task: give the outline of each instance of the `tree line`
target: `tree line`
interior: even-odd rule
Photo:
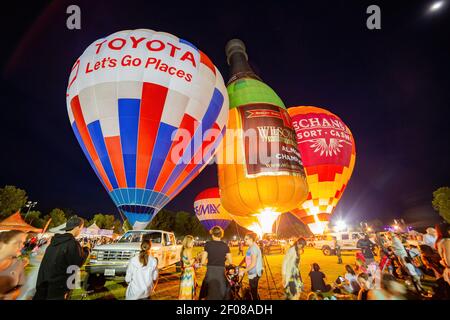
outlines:
[[[20,210],[21,215],[25,222],[37,228],[44,228],[47,222],[51,219],[48,229],[56,227],[66,222],[76,212],[67,208],[55,208],[45,214],[37,210],[29,210],[25,206],[28,200],[27,191],[10,185],[0,188],[0,221],[1,221]],[[146,229],[156,229],[174,232],[177,237],[182,237],[188,234],[204,239],[208,237],[208,233],[194,214],[189,212],[182,211],[176,212],[164,209],[162,209],[153,219]],[[123,221],[114,214],[108,214],[98,213],[93,215],[91,219],[86,219],[80,216],[84,220],[86,228],[95,223],[99,228],[112,230],[116,233],[120,234],[132,228],[127,220]],[[229,238],[235,235],[244,234],[248,231],[239,226],[233,224],[225,231],[225,236]]]
[[[69,217],[75,214],[73,210],[66,208],[54,208],[50,212],[46,213],[36,210],[29,210],[24,206],[27,204],[28,198],[26,191],[11,185],[7,185],[0,189],[0,221],[19,211],[26,222],[31,225],[37,228],[44,228],[47,222],[51,219],[49,228],[56,227],[66,222]],[[156,229],[174,232],[177,237],[181,237],[188,234],[204,239],[208,238],[208,233],[194,214],[189,212],[183,211],[174,212],[163,208],[153,219],[146,229]],[[99,228],[112,230],[116,233],[122,233],[128,230],[132,229],[127,220],[123,221],[114,214],[108,214],[98,213],[93,215],[91,219],[84,219],[86,228],[95,222]],[[442,187],[433,192],[432,206],[441,215],[443,219],[450,223],[450,187]],[[289,215],[284,215],[289,221],[281,225],[280,234],[302,235],[306,236],[309,233],[306,227],[295,219],[289,218]],[[232,222],[229,227],[225,230],[225,239],[232,239],[234,236],[242,239],[247,230]],[[381,221],[372,222],[381,226]]]

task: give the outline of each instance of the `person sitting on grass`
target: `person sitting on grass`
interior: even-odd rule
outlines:
[[[368,300],[368,294],[373,287],[373,283],[372,281],[366,273],[360,273],[357,278],[358,283],[360,287],[358,294],[357,300]]]
[[[379,289],[369,290],[367,297],[368,300],[405,300],[406,289],[404,285],[397,281],[395,277],[389,274],[383,274],[381,281],[381,288]]]
[[[331,290],[331,285],[327,284],[326,285],[325,279],[326,281],[326,275],[322,272],[320,271],[320,267],[317,263],[313,263],[311,266],[311,270],[309,274],[309,276],[311,280],[311,290],[314,292],[318,291],[323,292],[327,292]]]
[[[345,282],[343,286],[344,289],[349,293],[357,295],[360,289],[360,286],[358,282],[358,278],[355,271],[354,270],[350,265],[345,265],[346,272],[344,276]]]
[[[420,276],[415,267],[411,258],[410,257],[406,257],[404,258],[405,262],[405,268],[408,273],[412,278],[412,279],[416,285],[418,290],[421,291],[423,291],[424,290],[421,284],[421,281]]]

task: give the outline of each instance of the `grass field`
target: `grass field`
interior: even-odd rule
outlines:
[[[308,275],[310,269],[310,265],[315,262],[321,266],[321,270],[326,274],[328,283],[332,283],[338,276],[345,274],[345,264],[355,264],[354,253],[344,253],[342,257],[343,264],[337,264],[337,256],[326,256],[319,250],[311,248],[306,248],[304,253],[301,257],[301,273],[305,286],[305,292],[301,298],[306,298],[306,294],[310,291],[310,281]],[[283,299],[281,272],[281,268],[283,255],[279,254],[273,254],[271,255],[266,255],[269,268],[265,268],[265,272],[259,283],[259,293],[262,299]],[[92,293],[88,293],[80,289],[73,292],[72,299],[124,299],[126,288],[126,284],[123,277],[117,277],[112,280],[106,282],[105,287],[101,292]],[[178,299],[179,281],[180,273],[176,271],[174,267],[160,272],[160,278],[153,299],[162,300],[167,300]],[[233,264],[239,264],[243,257],[237,255],[238,251],[236,247],[232,247]],[[197,271],[197,280],[200,286],[205,274],[206,268],[202,268]],[[204,249],[197,246],[194,250],[194,254],[200,252]],[[274,288],[275,281],[278,291]]]

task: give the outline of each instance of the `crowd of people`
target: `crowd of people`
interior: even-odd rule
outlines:
[[[450,228],[448,223],[442,223],[433,228],[428,228],[426,233],[415,246],[407,243],[404,235],[400,233],[377,234],[372,238],[368,235],[358,241],[355,263],[343,265],[342,276],[330,281],[318,263],[312,263],[308,275],[310,282],[310,291],[306,292],[300,269],[302,255],[307,244],[303,237],[290,242],[282,261],[282,286],[285,299],[294,300],[306,298],[312,300],[331,300],[345,298],[364,300],[396,300],[409,298],[413,295],[429,299],[450,299]],[[83,220],[73,215],[67,222],[64,234],[55,234],[51,239],[32,237],[28,239],[26,233],[14,230],[0,233],[0,299],[6,300],[23,299],[45,300],[50,299],[69,299],[74,286],[72,276],[68,269],[75,266],[79,268],[85,263],[93,246],[110,240],[93,241],[79,238],[83,225]],[[234,266],[230,248],[223,240],[223,230],[216,225],[210,231],[211,240],[206,242],[203,251],[195,256],[193,252],[195,241],[194,236],[186,235],[182,241],[179,300],[207,299],[211,300],[246,299],[256,300],[261,299],[258,292],[259,282],[264,272],[264,251],[255,233],[245,234],[244,243],[239,245],[238,257],[242,255],[242,261]],[[129,261],[125,278],[127,285],[125,298],[129,300],[150,299],[155,292],[158,281],[158,262],[151,254],[152,241],[144,234],[141,241],[141,251]],[[26,251],[39,266],[38,270],[25,276],[25,268],[30,262],[25,256]],[[206,268],[205,276],[199,289],[196,271],[202,267]],[[434,279],[433,289],[428,291],[422,283],[426,276]],[[339,241],[335,240],[335,253],[338,257],[338,263],[342,263]],[[245,274],[248,280],[247,287],[241,282]]]
[[[423,298],[441,300],[450,300],[449,266],[450,260],[450,231],[448,223],[442,223],[433,228],[428,228],[426,234],[414,246],[406,241],[408,236],[399,232],[390,232],[386,235],[376,234],[373,241],[367,234],[363,239],[358,240],[357,246],[360,250],[356,253],[355,265],[345,265],[344,276],[340,276],[331,284],[326,284],[326,277],[317,263],[313,263],[309,275],[311,282],[311,292],[307,298],[316,300],[328,299],[346,296],[360,300],[401,300],[410,298],[415,299]],[[432,285],[433,289],[429,290],[424,288],[422,281],[427,276],[434,280]],[[338,263],[343,261],[339,258]]]

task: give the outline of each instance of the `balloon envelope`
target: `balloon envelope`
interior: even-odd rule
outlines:
[[[219,190],[217,187],[207,189],[198,194],[194,201],[194,210],[197,217],[208,232],[212,227],[217,226],[223,227],[221,229],[226,229],[232,220],[230,214],[221,206]]]
[[[296,135],[299,150],[303,163],[309,188],[309,192],[307,198],[299,208],[291,211],[294,215],[307,225],[314,234],[322,234],[326,228],[329,220],[349,181],[355,165],[356,155],[355,144],[352,133],[339,117],[325,109],[307,106],[288,108]]]
[[[250,230],[249,226],[259,225],[266,232],[271,232],[273,223],[279,214],[290,211],[301,203],[306,197],[308,189],[303,168],[298,154],[296,141],[290,118],[283,103],[276,93],[267,84],[255,79],[242,78],[234,81],[227,88],[230,99],[230,111],[226,134],[217,155],[218,161],[218,175],[222,204],[232,216],[249,217],[242,218],[239,224]]]
[[[71,71],[67,92],[67,105],[70,122],[78,142],[99,179],[120,211],[126,216],[135,229],[144,228],[155,214],[188,184],[212,158],[222,137],[228,117],[228,98],[222,76],[206,55],[191,44],[170,34],[151,30],[141,29],[118,32],[93,42],[76,61]]]

